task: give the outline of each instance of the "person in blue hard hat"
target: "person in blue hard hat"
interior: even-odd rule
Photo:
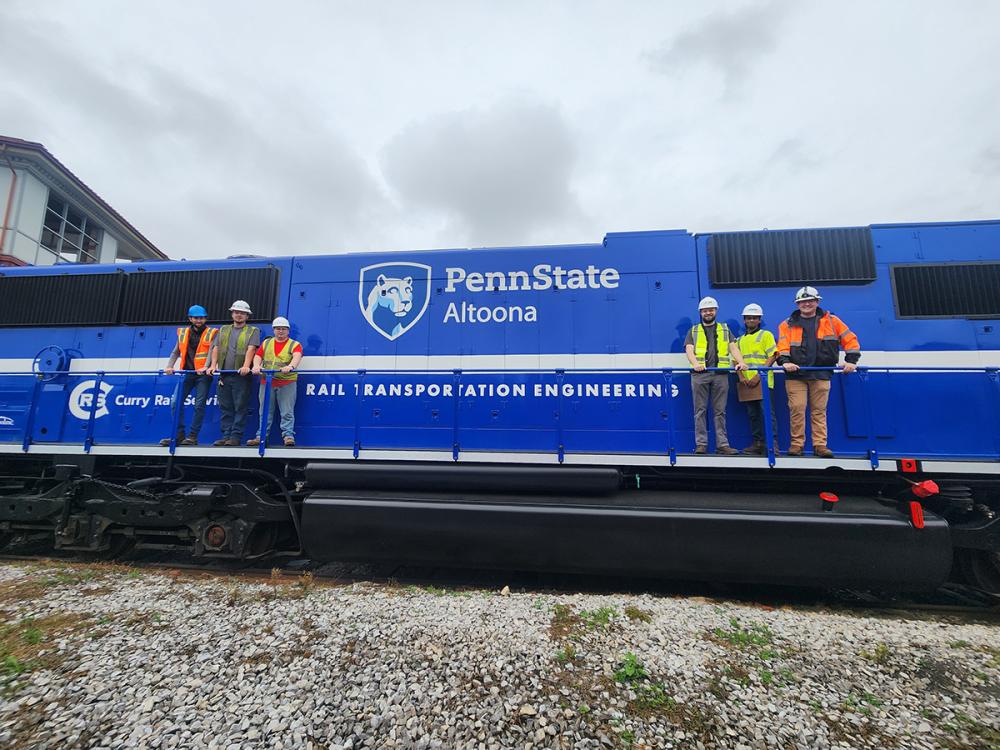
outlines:
[[[197,438],[202,426],[207,399],[213,376],[208,374],[210,350],[218,330],[207,325],[208,311],[201,305],[192,305],[188,311],[189,326],[177,327],[177,342],[171,353],[168,364],[163,373],[171,376],[177,371],[185,373],[180,395],[180,417],[178,421],[177,443],[181,445],[190,446],[197,445]],[[189,430],[185,433],[183,405],[193,390],[195,395],[194,414]],[[168,446],[171,440],[168,436],[159,442],[161,446]],[[171,414],[178,407],[178,403],[171,403]]]

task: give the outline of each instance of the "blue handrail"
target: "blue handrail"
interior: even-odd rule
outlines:
[[[677,448],[675,443],[673,391],[675,375],[699,371],[732,372],[732,368],[708,368],[674,367],[662,368],[635,367],[631,368],[528,368],[512,370],[489,368],[455,369],[312,369],[302,373],[309,375],[357,375],[353,455],[358,458],[362,450],[362,424],[361,413],[365,377],[373,375],[451,375],[454,385],[452,432],[452,456],[457,462],[461,448],[461,408],[460,387],[464,376],[479,374],[510,376],[539,374],[555,376],[557,383],[557,405],[553,415],[558,461],[564,463],[566,451],[563,388],[568,376],[583,374],[660,374],[665,385],[667,451],[671,465],[677,462]],[[993,386],[997,397],[994,401],[1000,426],[1000,367],[887,366],[858,366],[856,370],[864,415],[865,435],[869,460],[873,469],[879,467],[879,455],[869,377],[872,372],[892,372],[983,373]],[[102,383],[109,377],[167,376],[163,370],[97,371],[62,370],[43,373],[47,380],[54,376],[95,377],[95,384],[87,391],[92,394],[83,447],[88,454],[93,446],[96,414]],[[43,376],[34,372],[0,372],[1,377],[17,376],[32,377],[34,381],[26,416],[22,445],[24,451],[30,450]],[[276,370],[261,370],[266,385],[259,423],[260,444],[258,450],[260,456],[265,456],[267,440],[264,430],[273,399],[271,384]],[[764,431],[768,464],[775,467],[774,434],[770,417],[772,395],[766,386],[762,391],[762,407],[764,411]],[[177,446],[177,432],[183,404],[179,404],[182,385],[180,378],[191,371],[174,370],[172,375],[179,378],[173,392],[172,427],[168,452],[173,456]],[[786,373],[783,367],[748,367],[747,370],[764,374],[769,372]],[[801,367],[799,371],[842,372],[842,367]],[[215,374],[238,374],[238,370],[216,370]],[[996,433],[997,452],[1000,456],[1000,429]]]

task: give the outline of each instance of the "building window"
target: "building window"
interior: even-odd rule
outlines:
[[[56,262],[98,263],[103,229],[95,222],[60,197],[50,192],[41,234],[40,246],[56,256]]]

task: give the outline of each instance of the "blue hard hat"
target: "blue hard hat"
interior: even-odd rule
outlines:
[[[208,315],[207,310],[203,306],[199,305],[192,305],[188,311],[188,317],[207,317]]]

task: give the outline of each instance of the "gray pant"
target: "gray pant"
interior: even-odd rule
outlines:
[[[726,411],[729,388],[729,374],[724,372],[692,372],[691,376],[694,408],[695,433],[696,445],[707,447],[708,437],[706,415],[709,398],[711,402],[716,435],[716,448],[728,447],[729,443],[726,428]]]

